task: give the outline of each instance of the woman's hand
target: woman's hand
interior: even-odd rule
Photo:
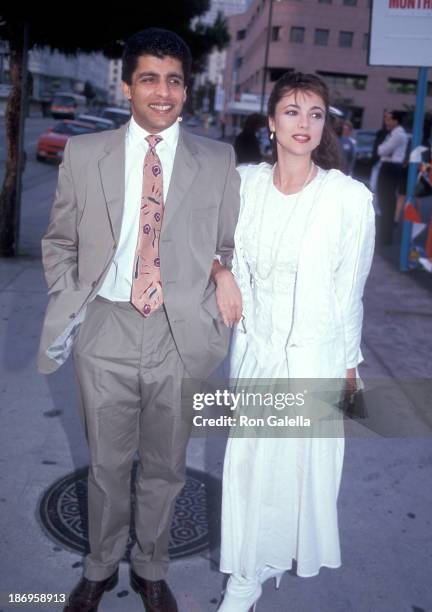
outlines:
[[[346,381],[345,392],[347,395],[351,395],[357,390],[356,373],[356,368],[349,368],[346,372]]]
[[[218,308],[224,323],[227,327],[231,327],[240,321],[242,314],[242,299],[240,291],[231,272],[226,268],[222,266],[217,262],[213,263],[212,276],[216,286],[216,300]]]

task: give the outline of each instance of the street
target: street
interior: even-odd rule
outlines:
[[[431,282],[424,276],[399,272],[392,258],[376,255],[366,290],[362,349],[365,360],[360,372],[364,381],[368,418],[363,421],[347,420],[345,459],[339,505],[343,565],[339,570],[323,569],[318,576],[305,580],[290,574],[283,579],[279,592],[267,583],[257,609],[261,612],[431,612],[432,606],[430,579],[432,572],[432,522],[430,510],[432,499],[432,414],[431,405],[432,343]],[[41,376],[36,372],[35,359],[42,319],[47,300],[40,255],[40,240],[46,228],[56,184],[57,166],[35,161],[36,141],[43,129],[55,123],[53,119],[29,118],[26,125],[27,162],[24,176],[19,258],[0,260],[0,325],[2,344],[0,367],[0,508],[2,564],[0,612],[16,608],[5,603],[5,592],[68,593],[81,574],[81,555],[50,537],[41,523],[38,506],[44,492],[57,480],[88,464],[87,450],[77,410],[71,361],[52,376]],[[210,530],[209,549],[173,562],[169,581],[178,597],[181,612],[216,611],[223,580],[218,570],[219,532]],[[194,437],[189,445],[188,466],[212,476],[220,483],[225,439]],[[136,612],[143,606],[128,584],[128,566],[122,563],[119,586],[103,598],[99,612]],[[219,514],[220,497],[212,498],[208,514]],[[5,149],[1,138],[0,161],[3,172]],[[1,118],[0,133],[5,129]]]

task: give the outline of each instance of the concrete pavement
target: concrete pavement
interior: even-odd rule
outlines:
[[[429,278],[421,285],[412,274],[401,275],[391,261],[377,255],[366,291],[362,373],[369,393],[371,419],[365,424],[348,421],[344,470],[339,503],[343,566],[338,570],[322,569],[318,577],[302,579],[288,573],[277,592],[267,583],[257,612],[430,612],[432,608],[432,519],[431,512],[432,490],[431,399],[422,380],[431,378],[432,320]],[[0,378],[0,535],[2,554],[0,593],[68,593],[81,575],[81,557],[50,539],[40,525],[36,510],[42,494],[55,480],[87,464],[87,451],[75,404],[73,374],[70,362],[49,378],[36,373],[35,358],[46,299],[39,245],[47,220],[55,185],[55,168],[43,167],[44,180],[25,182],[22,221],[21,256],[13,260],[0,260],[0,319],[1,341]],[[209,551],[172,563],[169,582],[177,595],[181,612],[215,611],[224,579],[218,571],[218,546]],[[220,478],[225,441],[217,438],[194,438],[189,445],[188,465]],[[101,600],[100,612],[135,612],[143,609],[140,600],[129,588],[126,563],[121,565],[120,585]],[[61,606],[26,606],[27,610],[61,610]],[[0,612],[17,609],[2,602]],[[218,532],[211,535],[218,542]]]

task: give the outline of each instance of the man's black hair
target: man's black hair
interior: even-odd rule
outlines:
[[[148,28],[131,36],[126,42],[123,53],[122,80],[129,85],[132,83],[132,75],[137,66],[138,58],[143,55],[150,55],[161,59],[167,56],[179,60],[182,64],[184,80],[186,85],[189,79],[192,59],[190,49],[180,36],[171,31],[159,28]]]
[[[390,110],[392,111],[388,111],[392,118],[397,121],[400,125],[402,125],[404,118],[404,112],[402,111],[394,110]]]

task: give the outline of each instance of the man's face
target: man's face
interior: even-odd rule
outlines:
[[[394,129],[398,124],[397,120],[394,119],[391,113],[387,112],[386,112],[384,116],[384,121],[386,128],[390,131]]]
[[[123,90],[125,95],[131,102],[132,113],[135,120],[142,128],[151,133],[157,133],[168,128],[176,121],[182,110],[186,97],[186,88],[184,82],[184,76],[181,61],[167,55],[161,59],[151,55],[141,55],[138,59],[136,68],[132,75],[131,86],[123,82]]]

